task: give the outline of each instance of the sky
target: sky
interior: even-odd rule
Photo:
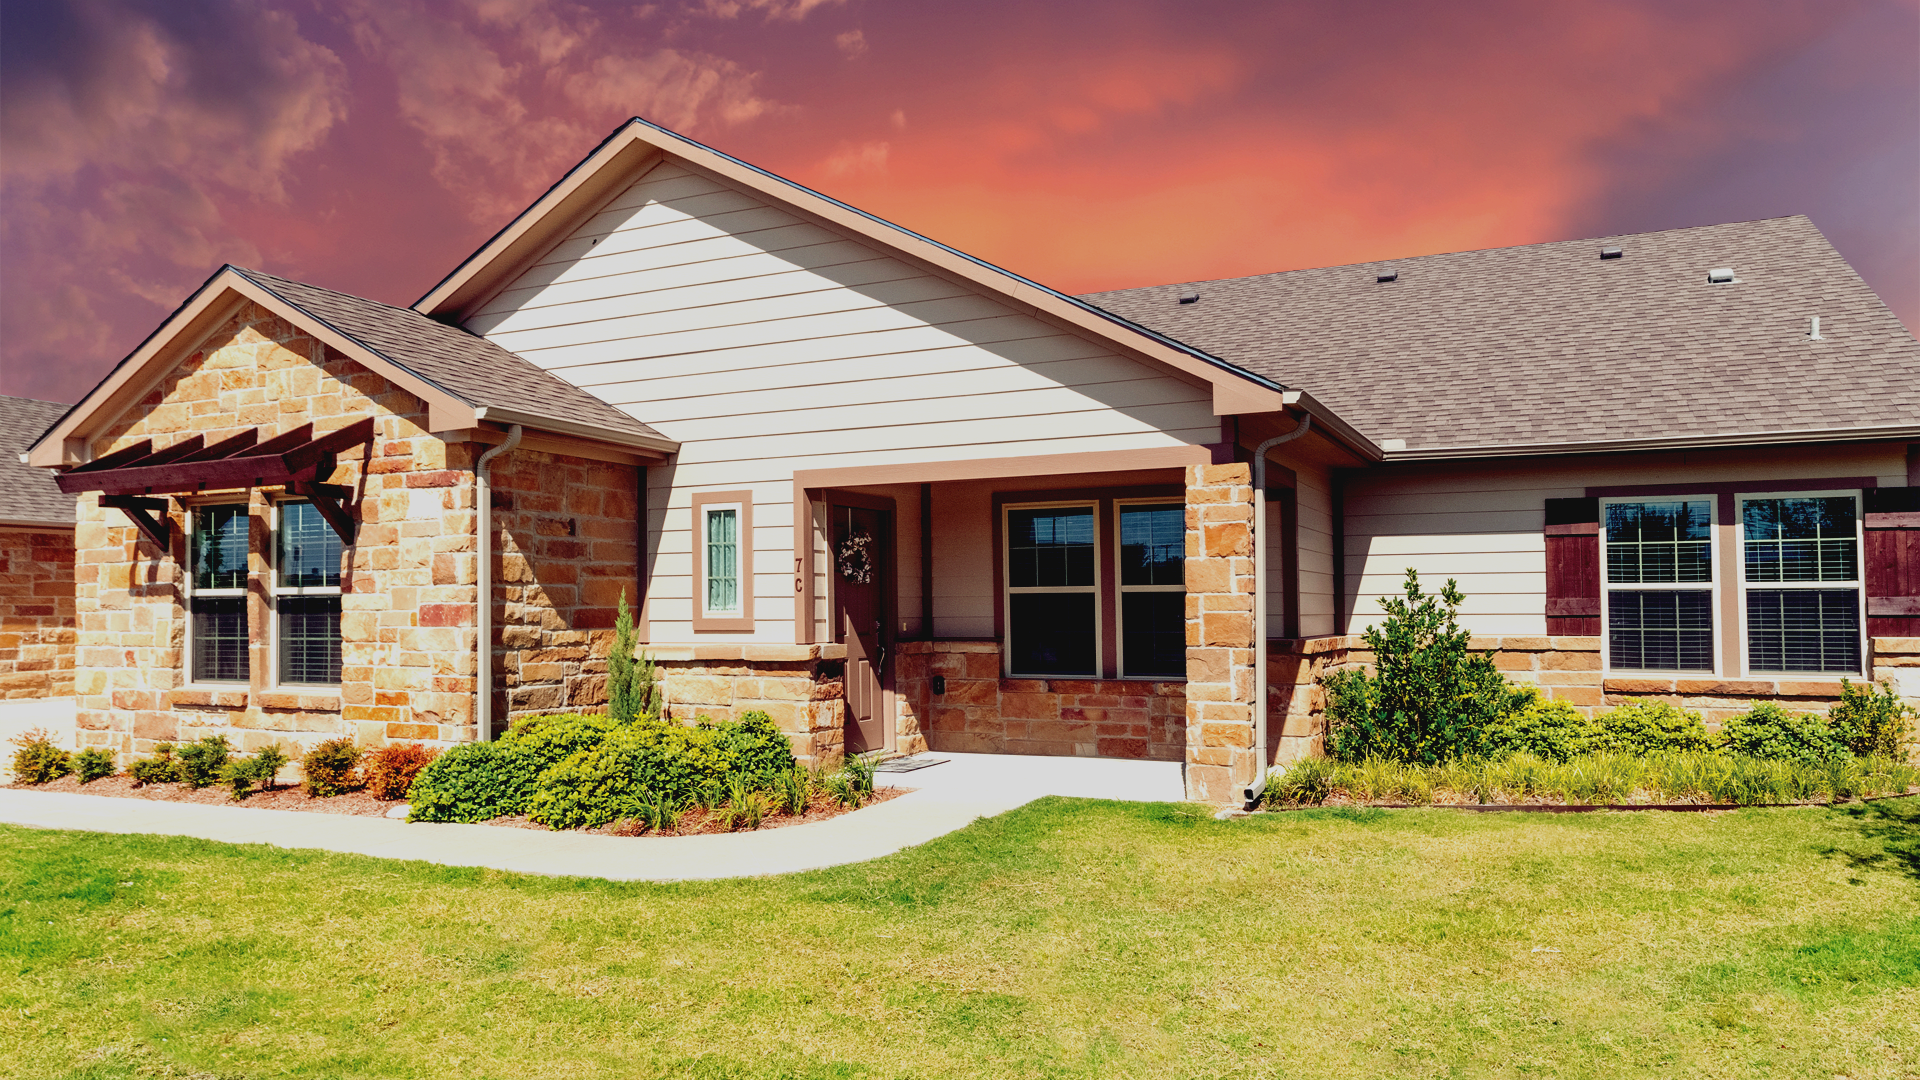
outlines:
[[[1059,290],[1080,292],[1807,213],[1909,328],[1920,328],[1920,0],[1746,0],[1740,3],[1279,0],[878,2],[874,0],[668,0],[648,4],[499,0],[0,0],[0,393],[71,402],[85,393],[226,261],[405,306],[415,300],[635,113]]]

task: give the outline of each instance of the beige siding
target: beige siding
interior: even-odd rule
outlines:
[[[1881,485],[1905,485],[1905,448],[1901,443],[1540,459],[1534,462],[1500,462],[1463,466],[1408,466],[1361,473],[1348,480],[1346,552],[1349,632],[1359,632],[1379,614],[1376,598],[1397,593],[1406,568],[1417,569],[1430,588],[1455,577],[1465,595],[1462,623],[1478,634],[1535,635],[1545,633],[1544,503],[1549,498],[1582,497],[1588,487],[1736,482],[1758,491],[1794,489],[1800,480],[1836,477],[1875,477]]]
[[[644,175],[473,315],[466,326],[634,414],[685,446],[672,466],[649,470],[649,516],[655,530],[650,636],[656,641],[691,641],[692,493],[704,490],[752,489],[755,633],[760,641],[791,641],[795,611],[791,474],[803,469],[1175,446],[1218,440],[1210,392],[1024,314],[1019,309],[669,162]],[[991,585],[964,577],[936,582],[937,621],[943,635],[991,635]],[[902,497],[901,612],[917,618],[919,579],[916,505]],[[824,617],[824,580],[816,578],[816,617]]]

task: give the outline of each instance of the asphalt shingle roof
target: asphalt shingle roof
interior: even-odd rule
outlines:
[[[235,272],[399,366],[477,406],[510,408],[533,416],[602,428],[612,432],[664,438],[655,430],[621,410],[547,372],[522,357],[464,329],[436,321],[410,309],[397,307],[235,266]]]
[[[1404,438],[1408,449],[1565,443],[1920,424],[1920,345],[1805,215],[1741,223],[1459,253],[1089,294],[1089,303],[1317,398],[1374,441]],[[1709,284],[1709,269],[1733,268],[1735,283]],[[1819,315],[1822,341],[1809,340],[1809,317]],[[1623,249],[1617,260],[1599,257],[1606,245]],[[1177,302],[1188,291],[1198,291],[1197,303]],[[1399,274],[1391,284],[1375,280],[1389,270]]]
[[[0,522],[72,525],[76,518],[74,497],[60,491],[51,472],[21,463],[20,455],[70,409],[69,405],[17,397],[0,396]]]

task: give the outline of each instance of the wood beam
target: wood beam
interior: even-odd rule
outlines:
[[[287,485],[288,492],[308,498],[346,545],[353,545],[357,528],[356,516],[348,509],[353,492],[352,488],[342,485],[305,481],[296,481]]]
[[[104,495],[99,500],[100,506],[120,509],[137,528],[163,551],[171,551],[172,522],[168,514],[170,501],[164,498],[148,498],[125,495]]]

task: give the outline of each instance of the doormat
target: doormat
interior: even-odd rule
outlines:
[[[950,758],[924,753],[893,758],[880,762],[875,768],[875,773],[904,773],[947,762]]]

